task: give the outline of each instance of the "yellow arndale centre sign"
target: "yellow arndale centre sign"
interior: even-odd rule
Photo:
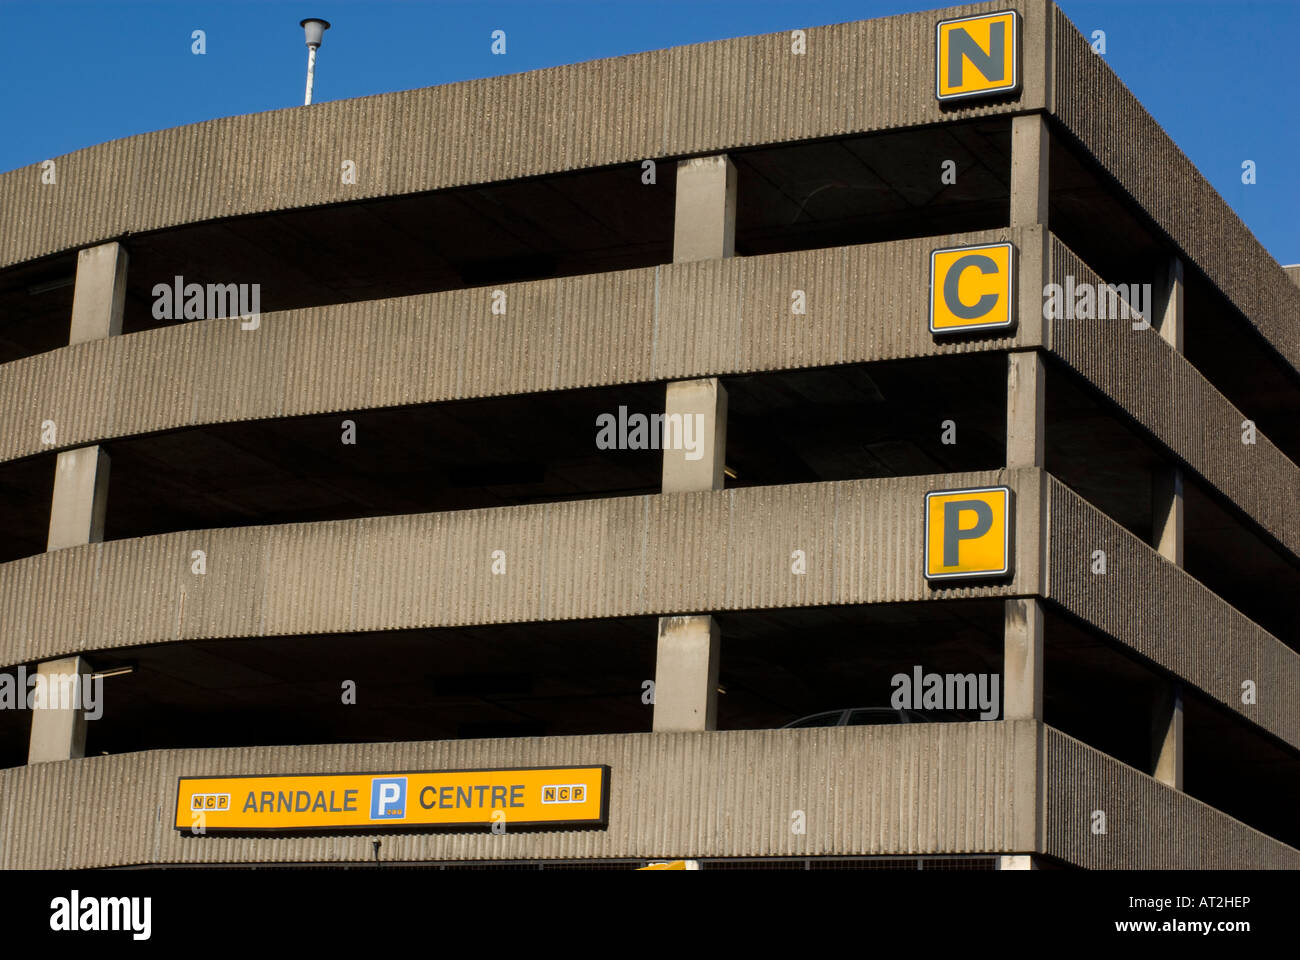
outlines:
[[[1019,87],[1019,16],[1014,10],[980,15],[938,22],[936,30],[936,96],[940,101],[1015,92]]]
[[[424,772],[179,778],[174,828],[196,834],[330,832],[457,827],[603,827],[607,826],[609,766]]]
[[[931,270],[929,328],[933,334],[948,334],[1011,328],[1015,323],[1015,248],[1010,242],[933,250],[931,254]]]
[[[1012,516],[1012,494],[1007,486],[958,490],[936,491],[926,494],[925,577],[931,580],[1000,576],[1011,573],[1010,551]]]

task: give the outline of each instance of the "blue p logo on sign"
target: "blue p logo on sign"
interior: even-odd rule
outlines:
[[[407,777],[395,777],[391,778],[373,778],[372,783],[372,790],[370,820],[399,820],[405,818],[407,783]]]

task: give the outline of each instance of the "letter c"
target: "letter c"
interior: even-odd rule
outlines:
[[[960,278],[966,269],[973,268],[986,275],[998,273],[998,264],[988,256],[977,254],[968,254],[957,259],[948,270],[944,281],[943,294],[945,304],[949,311],[961,319],[972,320],[983,316],[993,309],[1000,295],[992,293],[983,294],[973,305],[967,305],[960,300],[959,290]]]
[[[422,808],[427,809],[431,809],[436,803],[436,792],[432,786],[425,786],[420,792],[420,803]],[[425,794],[430,792],[434,792],[435,797],[435,801],[426,801]]]

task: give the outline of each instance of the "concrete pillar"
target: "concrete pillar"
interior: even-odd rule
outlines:
[[[1030,719],[1043,720],[1044,619],[1041,603],[1036,598],[1013,598],[1004,600],[1003,720]]]
[[[1003,719],[1042,719],[1044,620],[1042,606],[1036,598],[1007,598],[1004,607]],[[1040,354],[1035,350],[1009,353],[1007,408],[1007,468],[1012,469],[1030,467],[1043,468],[1045,464],[1045,370]],[[1041,557],[1017,557],[1017,564],[1041,564]],[[1018,520],[1039,524],[1040,518],[1024,516]],[[1035,536],[1031,542],[1040,543],[1042,538]]]
[[[69,341],[70,345],[117,335],[121,332],[126,289],[128,257],[125,248],[118,243],[112,242],[79,251]]]
[[[81,656],[40,663],[37,672],[49,698],[47,705],[31,710],[31,727],[28,764],[80,758],[84,756],[86,733],[86,716],[82,706],[82,685],[89,682],[90,667]],[[75,681],[59,682],[60,678],[77,677]]]
[[[666,413],[661,439],[663,450],[662,493],[671,493],[723,489],[725,481],[726,424],[727,420],[727,392],[716,377],[695,380],[672,382],[667,385],[665,409]]]
[[[719,155],[679,161],[677,172],[673,261],[682,262],[734,256],[737,177],[735,167],[727,156]]]
[[[58,453],[46,550],[53,550],[102,541],[110,463],[108,453],[97,445]],[[79,251],[69,338],[70,345],[120,335],[125,300],[128,256],[121,244],[112,242]]]
[[[1007,467],[1011,469],[1022,467],[1043,467],[1045,463],[1045,431],[1046,375],[1044,363],[1038,351],[1014,351],[1008,354],[1007,411]]]
[[[1162,556],[1180,568],[1184,566],[1184,479],[1182,469],[1176,466],[1158,468],[1152,479],[1152,544]],[[1178,790],[1183,790],[1183,706],[1181,690],[1170,682],[1154,705],[1152,717],[1152,772],[1156,779]],[[1153,284],[1154,300],[1152,322],[1161,337],[1179,354],[1184,353],[1185,303],[1184,265],[1181,259],[1175,257],[1162,267]]]
[[[1159,698],[1154,710],[1152,729],[1152,774],[1155,779],[1179,791],[1183,790],[1184,759],[1183,717],[1184,713],[1181,690],[1175,685],[1170,684],[1163,695]]]
[[[90,446],[58,453],[46,550],[53,550],[103,541],[103,537],[111,459],[101,446]]]
[[[653,725],[654,732],[712,730],[716,728],[716,713],[720,650],[720,636],[716,621],[710,616],[683,616],[659,618]]]
[[[1049,219],[1048,205],[1050,137],[1045,119],[1040,113],[1013,117],[1012,125],[1012,146],[1009,225],[1013,227],[1048,225]]]
[[[711,730],[715,728],[720,644],[718,625],[710,615],[659,618],[653,731]],[[666,494],[724,489],[726,439],[727,393],[716,377],[667,384],[663,448],[662,492]],[[680,160],[677,171],[673,261],[684,262],[734,256],[737,175],[734,165],[726,155]],[[692,442],[689,451],[683,442],[688,436]]]
[[[1183,474],[1180,468],[1172,467],[1159,467],[1152,479],[1152,544],[1162,556],[1179,567],[1184,566],[1184,505]]]
[[[1037,866],[1032,855],[1002,855],[997,858],[996,870],[1036,870]]]

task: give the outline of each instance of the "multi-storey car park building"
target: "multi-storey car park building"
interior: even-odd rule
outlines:
[[[638,865],[649,860],[892,867],[1300,867],[1300,497],[1300,290],[1052,3],[1022,0],[760,36],[199,124],[115,141],[0,176],[0,660],[0,865],[10,868],[244,863]],[[915,704],[914,722],[779,729],[795,719],[842,708],[884,707],[915,671],[999,681],[995,718]],[[636,414],[681,414],[695,445],[640,449]],[[27,680],[91,675],[75,704],[24,710]],[[1118,317],[1079,292],[1096,283]]]

